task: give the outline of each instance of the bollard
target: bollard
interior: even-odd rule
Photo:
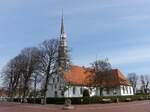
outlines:
[[[71,105],[71,100],[70,99],[66,99],[65,102],[64,106],[63,107],[64,110],[70,110],[74,109],[74,106]]]

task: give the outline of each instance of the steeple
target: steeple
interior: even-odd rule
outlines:
[[[59,41],[58,56],[58,67],[64,70],[67,70],[68,66],[69,59],[68,58],[68,54],[67,43],[67,39],[66,41],[67,36],[64,30],[64,20],[63,13],[62,11],[61,23],[60,36]]]
[[[64,19],[63,15],[63,11],[62,9],[62,13],[61,24],[61,34],[65,33],[64,32]]]
[[[66,44],[66,39],[65,38],[67,37],[64,30],[64,19],[63,10],[62,10],[61,23],[60,36],[60,41],[61,41],[65,42],[63,43]]]

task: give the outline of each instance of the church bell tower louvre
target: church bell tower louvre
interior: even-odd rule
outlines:
[[[59,39],[58,52],[58,68],[64,71],[67,71],[69,67],[69,60],[68,53],[67,40],[66,41],[67,37],[67,36],[64,30],[64,17],[62,12],[61,22],[61,26]]]

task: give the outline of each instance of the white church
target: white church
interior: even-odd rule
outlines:
[[[94,72],[93,72],[87,68],[78,66],[79,65],[74,65],[68,64],[67,44],[67,38],[66,34],[64,30],[64,24],[63,17],[62,15],[61,24],[61,29],[59,41],[58,56],[58,72],[50,78],[49,82],[48,89],[46,96],[49,97],[82,97],[85,90],[89,92],[90,96],[98,96],[100,95],[100,91],[99,87],[95,87],[90,81],[88,77],[90,77],[94,75]],[[125,77],[118,69],[112,69],[110,72],[110,76],[114,79],[110,80],[106,80],[105,82],[105,86],[102,93],[104,97],[105,96],[112,96],[116,95],[118,96],[133,95],[133,88],[130,82]]]

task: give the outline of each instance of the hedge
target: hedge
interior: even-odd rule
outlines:
[[[106,103],[117,102],[117,99],[119,99],[119,102],[135,101],[140,100],[148,100],[150,99],[150,95],[146,94],[145,95],[143,95],[145,94],[141,95],[125,96],[107,96],[99,97],[101,96],[89,97],[73,97],[68,99],[71,99],[73,105],[74,104],[87,104],[102,103]],[[46,100],[47,104],[64,104],[64,103],[67,98],[63,97],[64,98],[47,98]],[[41,102],[41,98],[35,98],[37,99],[31,98],[27,98],[26,101],[27,99],[27,103],[33,103],[40,104]],[[22,101],[18,98],[14,98],[13,102],[14,101],[15,102],[19,102]]]

